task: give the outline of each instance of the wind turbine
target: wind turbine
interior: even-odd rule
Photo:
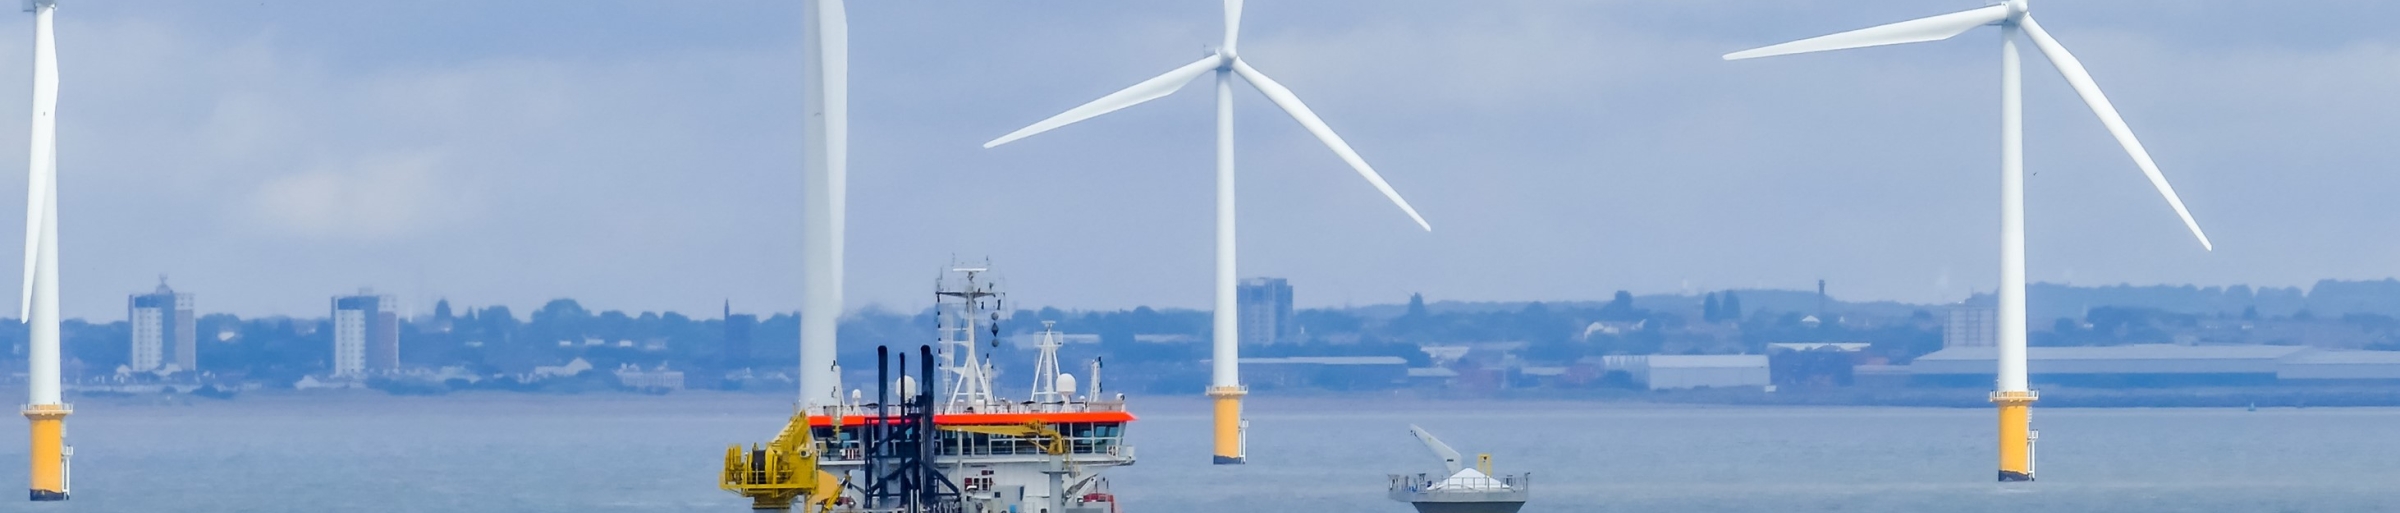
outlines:
[[[2206,250],[2214,248],[2149,155],[2077,58],[2041,27],[2029,13],[2026,0],[2007,0],[1981,8],[1822,36],[1728,54],[1723,58],[1732,60],[1887,45],[1943,40],[1982,26],[1999,26],[2002,35],[2001,134],[2002,231],[2001,284],[1998,290],[1999,334],[1997,388],[1990,400],[1999,406],[2000,481],[2029,481],[2034,479],[2029,406],[2039,398],[2026,384],[2026,331],[2021,72],[2016,40],[2020,34],[2028,38],[2092,110]]]
[[[802,408],[839,405],[839,379],[835,365],[836,336],[842,301],[847,152],[847,24],[843,0],[804,0],[805,24],[803,34],[804,109],[807,115],[803,128],[804,145],[802,270],[803,288],[800,351],[800,401]]]
[[[820,414],[839,417],[839,368],[834,361],[838,317],[842,309],[843,238],[847,128],[847,28],[843,0],[802,0],[803,90],[805,118],[803,125],[802,288],[799,390],[795,414],[779,435],[765,445],[732,445],[726,455],[726,471],[721,478],[722,487],[751,500],[753,512],[791,512],[795,504],[812,511],[815,498],[831,498],[830,478],[820,479],[817,472],[751,472],[739,470],[809,456],[806,437],[795,438],[786,435],[805,432],[811,417]]]
[[[56,113],[59,85],[53,25],[56,0],[25,0],[24,9],[35,14],[34,74],[25,265],[20,317],[28,322],[30,334],[29,377],[29,401],[22,413],[29,419],[31,443],[30,499],[34,501],[60,501],[68,499],[70,447],[65,444],[64,420],[73,409],[61,399],[59,345],[56,155]]]
[[[1238,380],[1238,326],[1236,297],[1234,160],[1233,153],[1232,92],[1234,76],[1239,76],[1303,126],[1420,226],[1431,231],[1424,219],[1333,130],[1287,88],[1248,64],[1236,54],[1242,0],[1224,0],[1224,41],[1210,55],[983,144],[986,149],[1172,94],[1191,81],[1214,71],[1216,87],[1217,151],[1216,257],[1212,383],[1207,393],[1214,401],[1214,461],[1219,464],[1239,464],[1245,460],[1244,423],[1241,419],[1240,398],[1247,393]]]

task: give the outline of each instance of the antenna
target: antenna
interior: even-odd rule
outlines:
[[[1055,321],[1043,321],[1044,331],[1039,334],[1039,352],[1034,372],[1031,400],[1039,407],[1047,409],[1056,406],[1061,407],[1071,400],[1072,390],[1061,390],[1060,379],[1061,373],[1057,357],[1058,350],[1062,345],[1059,333],[1054,329]]]
[[[1097,400],[1101,397],[1101,371],[1103,367],[1102,359],[1099,357],[1095,357],[1091,365],[1090,380],[1090,388],[1086,397],[1090,400]]]
[[[947,273],[936,282],[936,323],[939,349],[935,361],[949,383],[948,396],[942,407],[945,413],[957,413],[971,410],[986,411],[998,404],[991,381],[994,373],[987,357],[979,353],[980,337],[987,333],[991,337],[989,344],[996,349],[999,341],[998,314],[990,309],[1002,295],[986,276],[989,264],[975,265],[954,262]],[[988,317],[991,326],[980,326]]]

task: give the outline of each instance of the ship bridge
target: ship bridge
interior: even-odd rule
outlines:
[[[1044,405],[1040,409],[1017,405],[997,405],[986,410],[935,415],[937,461],[969,459],[978,460],[1007,459],[1047,460],[1052,446],[1063,450],[1062,455],[1078,464],[1107,466],[1132,464],[1134,457],[1132,446],[1126,443],[1126,428],[1138,418],[1124,409],[1121,401]],[[811,415],[808,420],[823,466],[835,467],[862,465],[866,449],[860,426],[887,422],[870,407],[841,407],[841,415]],[[1043,429],[995,430],[988,428],[1016,428],[1036,425]]]

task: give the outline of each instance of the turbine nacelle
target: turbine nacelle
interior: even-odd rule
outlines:
[[[23,12],[35,12],[42,8],[56,6],[56,0],[25,0],[22,2]]]
[[[1203,60],[1210,59],[1216,59],[1218,71],[1230,71],[1238,57],[1224,47],[1220,46],[1214,47],[1204,47],[1202,54]]]

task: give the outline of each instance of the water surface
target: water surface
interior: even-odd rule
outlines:
[[[1134,398],[1141,464],[1111,473],[1114,488],[1131,512],[1404,512],[1408,507],[1383,498],[1384,474],[1436,471],[1439,464],[1405,432],[1411,422],[1432,430],[1464,453],[1492,452],[1500,471],[1534,473],[1534,500],[1525,511],[1857,512],[2374,511],[2390,506],[2390,483],[2400,482],[2400,409],[2039,409],[2041,483],[1992,484],[1994,420],[1989,409],[1670,407],[1558,402],[1426,402],[1368,397],[1255,398],[1250,465],[1209,466],[1204,404],[1196,398]],[[425,398],[359,395],[257,395],[185,405],[138,400],[84,400],[69,425],[78,450],[74,501],[7,507],[11,511],[349,512],[746,511],[745,502],[712,486],[726,443],[764,441],[791,411],[783,396],[693,393],[666,396],[478,394]],[[25,483],[22,442],[0,444],[0,483]],[[0,422],[0,440],[24,441],[24,422]]]

